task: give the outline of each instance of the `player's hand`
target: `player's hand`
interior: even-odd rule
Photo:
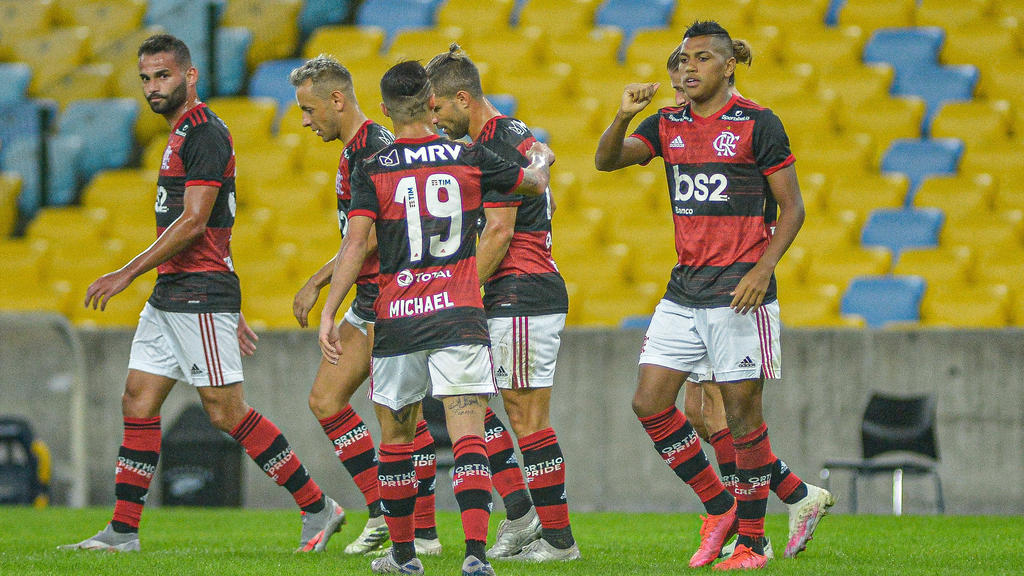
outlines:
[[[105,307],[110,298],[126,289],[130,284],[133,278],[122,269],[107,274],[94,281],[88,288],[84,305],[87,308],[91,307],[95,309],[105,310]]]
[[[736,312],[744,315],[761,305],[770,283],[772,271],[758,264],[742,277],[735,290],[731,294],[733,298],[729,306]]]
[[[319,331],[319,342],[322,353],[325,359],[331,364],[336,365],[340,359],[339,338],[338,330],[336,329],[333,317],[330,318],[322,316]]]
[[[260,339],[247,323],[242,313],[240,313],[237,331],[237,336],[242,357],[251,356],[256,352],[256,343]]]
[[[633,83],[626,86],[623,93],[620,108],[620,113],[631,116],[635,115],[644,109],[652,100],[655,94],[660,87],[660,83]]]
[[[555,160],[555,155],[552,149],[544,143],[537,141],[536,140],[528,151],[527,155],[532,161],[537,156],[541,157],[546,164],[550,166]]]
[[[304,328],[308,326],[308,314],[315,304],[318,298],[320,291],[312,283],[307,281],[295,296],[293,303],[293,313],[300,326]]]

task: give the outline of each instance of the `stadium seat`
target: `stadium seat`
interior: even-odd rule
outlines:
[[[863,317],[870,328],[881,328],[890,323],[897,322],[917,322],[920,318],[920,305],[925,289],[925,283],[921,278],[914,276],[865,276],[854,278],[843,295],[841,303],[841,313],[845,315],[855,315]]]
[[[295,88],[290,84],[289,75],[292,70],[302,65],[306,59],[297,59],[272,60],[261,63],[252,74],[249,80],[248,96],[259,98],[271,98],[277,101],[277,120],[290,108],[295,108]]]
[[[854,175],[861,174],[877,174],[877,168],[875,163],[876,151],[873,138],[870,134],[864,133],[845,134],[824,139],[813,133],[791,134],[792,150],[801,166],[801,172],[806,169],[835,175],[846,174]]]
[[[915,23],[919,26],[928,26],[945,27],[949,26],[951,30],[960,25],[978,23],[987,16],[992,3],[988,0],[976,0],[961,2],[950,2],[946,0],[920,0],[915,13]]]
[[[944,38],[944,30],[938,27],[919,27],[915,28],[888,28],[874,31],[864,48],[863,61],[867,63],[883,63],[893,66],[898,77],[902,72],[932,68],[937,65],[938,54]]]
[[[348,15],[351,9],[351,0],[305,0],[299,18],[299,25],[302,40],[308,39],[318,27],[329,25],[337,25],[342,23]]]
[[[819,134],[823,139],[833,136],[838,133],[838,102],[832,97],[825,95],[809,98],[805,96],[778,100],[771,102],[769,106],[782,122],[788,134],[796,135]]]
[[[925,326],[969,329],[992,328],[1002,329],[1011,324],[1011,300],[1009,288],[1006,284],[989,284],[974,286],[957,285],[949,283],[935,286],[929,284],[921,304],[921,324]]]
[[[833,70],[837,69],[844,70],[858,67],[861,62],[861,57],[866,40],[866,35],[858,26],[846,26],[838,28],[825,28],[819,25],[815,27],[802,28],[799,34],[787,36],[782,46],[782,57],[785,62],[794,63],[808,63],[820,68]],[[789,20],[783,18],[780,22],[785,22],[788,28],[791,24]],[[762,10],[759,3],[758,14]]]
[[[269,138],[272,132],[277,113],[277,101],[271,98],[252,98],[244,96],[235,97],[218,97],[209,99],[206,104],[226,123],[230,130],[236,146],[245,146]]]
[[[80,100],[71,103],[61,116],[58,125],[58,132],[63,135],[73,135],[81,137],[83,142],[81,169],[83,179],[89,179],[98,171],[104,169],[117,168],[127,165],[132,156],[134,144],[134,125],[139,112],[137,101],[124,98],[110,99]]]
[[[913,200],[913,206],[920,208],[927,207],[938,208],[945,213],[947,221],[954,220],[984,218],[992,209],[997,186],[995,177],[988,173],[965,174],[961,173],[953,176],[934,176],[924,178]]]
[[[24,216],[31,217],[42,206],[48,204],[66,205],[73,202],[76,197],[84,146],[82,138],[76,135],[58,135],[46,137],[48,152],[47,172],[48,188],[44,190],[42,174],[40,172],[40,138],[20,139],[11,143],[4,159],[4,169],[19,174],[22,180],[21,192],[18,201],[19,209]]]
[[[365,0],[357,9],[355,23],[360,26],[375,26],[383,29],[388,39],[386,43],[390,42],[400,30],[411,28],[427,28],[433,26],[435,22],[435,14],[438,4],[437,0]]]
[[[903,474],[930,476],[933,480],[938,513],[943,514],[945,510],[938,465],[939,456],[936,438],[936,400],[932,394],[898,397],[873,391],[865,409],[860,429],[861,443],[861,458],[856,460],[838,459],[827,459],[819,475],[826,481],[827,489],[832,470],[848,470],[853,474],[849,499],[852,512],[857,513],[857,478],[874,476],[880,474],[891,474],[893,479],[893,514],[902,515]]]
[[[49,124],[53,123],[56,112],[56,103],[52,101],[28,100],[0,104],[0,159],[6,159],[9,154],[10,146],[15,142],[21,139],[38,139],[46,131],[50,130]]]
[[[880,102],[889,100],[889,93],[894,75],[892,67],[885,64],[871,64],[847,68],[834,68],[823,70],[819,75],[819,84],[822,88],[831,90],[838,94],[843,108],[854,108],[866,104],[876,104]],[[917,125],[918,132],[913,132],[912,137],[919,134],[920,121]],[[922,104],[922,120],[924,108]]]
[[[898,71],[892,88],[892,94],[900,96],[916,96],[925,100],[928,108],[924,122],[925,130],[929,126],[934,115],[945,102],[952,100],[972,100],[979,76],[978,69],[972,65],[960,65]]]
[[[1019,142],[1007,146],[966,149],[960,164],[960,170],[967,172],[995,172],[998,176],[1001,192],[1009,187],[1020,186],[1019,182],[1024,182],[1024,142]]]
[[[757,0],[756,8],[753,12],[753,24],[758,25],[769,25],[776,26],[783,22],[787,28],[798,29],[803,33],[811,33],[824,28],[826,14],[829,4],[829,0],[810,0],[799,3],[795,3],[788,0]]]
[[[853,170],[836,174],[831,180],[831,188],[825,203],[830,212],[839,211],[853,211],[862,220],[866,219],[869,213],[875,210],[900,208],[905,205],[909,183],[908,178],[901,174],[880,174],[876,172],[864,174],[859,174]]]
[[[221,26],[216,31],[216,59],[215,76],[216,84],[212,92],[219,96],[230,96],[238,94],[244,89],[248,72],[246,64],[248,60],[250,47],[253,42],[252,33],[249,28],[238,26]]]
[[[197,86],[197,91],[200,98],[206,98],[212,94],[212,82],[202,80],[202,74],[210,74],[210,55],[213,48],[210,44],[210,30],[217,25],[219,8],[223,8],[226,4],[219,2],[209,2],[205,0],[151,0],[143,23],[158,26],[168,33],[175,35],[189,46],[193,65],[201,72],[200,81]]]
[[[1019,210],[995,211],[990,217],[984,220],[967,222],[960,220],[953,222],[943,228],[940,238],[941,245],[965,245],[977,250],[991,250],[1000,247],[1006,250],[1012,250],[1021,245],[1022,237],[1022,221],[1024,217]]]
[[[791,286],[779,281],[778,288],[778,299],[780,307],[781,322],[786,327],[827,327],[848,326],[852,323],[839,314],[839,305],[841,292],[838,286],[831,284],[808,286]]]
[[[1012,144],[1010,102],[1006,100],[975,100],[964,102],[949,102],[943,105],[931,121],[930,136],[937,138],[958,138],[964,141],[966,146],[983,148],[1002,147]]]
[[[906,208],[894,210],[890,209],[872,211],[862,231],[861,243],[866,246],[881,246],[890,250],[897,262],[900,253],[907,248],[933,247],[937,245],[939,235],[944,219],[942,211],[934,208]]]
[[[22,37],[32,35],[38,35],[46,32],[51,29],[54,16],[53,4],[48,0],[21,0],[3,2],[0,6],[0,37],[6,45],[8,37]]]
[[[747,98],[771,106],[773,102],[790,101],[799,98],[806,98],[810,94],[814,94],[817,89],[817,77],[814,67],[806,63],[801,63],[773,66],[764,66],[760,61],[757,66],[753,66],[749,69],[745,66],[738,67],[737,78],[737,84],[742,95]]]
[[[248,69],[253,69],[263,61],[291,57],[298,47],[300,37],[298,19],[302,6],[302,0],[229,0],[220,21],[220,26],[245,27],[253,31],[247,57]]]
[[[500,114],[513,117],[516,115],[517,103],[516,99],[513,95],[507,94],[488,94],[486,97],[491,104],[497,109]]]
[[[58,21],[62,26],[84,26],[90,29],[92,37],[90,50],[97,52],[103,49],[106,44],[141,27],[147,6],[145,0],[94,0],[86,2],[69,0],[65,2],[59,2],[57,7]]]
[[[457,26],[439,27],[400,30],[393,35],[386,57],[393,62],[410,59],[418,60],[425,64],[434,56],[447,51],[451,43],[461,41],[465,34],[464,29]]]
[[[914,193],[924,176],[939,174],[952,174],[956,172],[964,146],[960,140],[944,138],[942,139],[923,139],[919,140],[905,139],[896,139],[885,153],[881,166],[883,172],[898,172],[906,174],[910,181],[910,188],[907,200],[908,204],[912,202]]]
[[[696,20],[714,20],[723,24],[733,37],[741,37],[754,26],[754,3],[749,0],[677,0],[670,24],[671,28],[679,31],[680,39],[684,30]]]
[[[18,220],[18,197],[21,191],[21,177],[12,172],[0,172],[0,238],[4,239],[11,235]]]
[[[848,106],[841,106],[838,113],[841,131],[845,133],[866,133],[872,135],[876,148],[876,161],[880,161],[892,142],[898,139],[915,139],[921,136],[926,106],[923,100],[915,97],[907,98],[898,97],[875,100],[868,100]]]
[[[801,247],[805,249],[811,254],[834,251],[846,253],[856,248],[859,237],[859,231],[863,218],[853,211],[831,210],[816,217],[806,219],[793,243],[793,247]]]
[[[641,29],[658,28],[667,28],[674,7],[673,0],[605,0],[598,9],[595,15],[595,24],[601,26],[614,26],[622,29],[627,46],[634,33]],[[624,57],[626,45],[620,48],[620,57]]]
[[[478,64],[486,63],[507,74],[502,75],[510,77],[509,83],[514,83],[518,73],[539,73],[548,62],[548,47],[543,29],[535,26],[520,26],[506,32],[485,37],[476,37],[466,38],[462,46],[473,61]],[[485,91],[494,91],[496,87],[484,84]],[[520,91],[524,87],[518,87]]]
[[[548,44],[548,59],[555,61],[568,63],[578,70],[590,67],[600,69],[618,65],[619,48],[622,44],[623,38],[622,30],[618,28],[605,26],[599,26],[590,29],[585,35],[550,38]],[[635,37],[630,47],[637,41]],[[637,34],[643,34],[648,31],[642,31]],[[651,54],[644,54],[645,58]]]
[[[930,291],[934,286],[947,285],[963,286],[972,282],[973,258],[973,251],[967,246],[910,248],[902,251],[898,261],[893,268],[893,275],[911,275],[918,276],[925,280]]]
[[[979,64],[994,58],[1000,60],[1008,57],[1019,56],[1019,44],[1016,26],[1009,28],[994,26],[991,22],[981,21],[975,24],[967,24],[960,21],[960,26],[948,26],[939,61],[947,65]],[[957,4],[970,4],[969,1]]]
[[[581,30],[589,30],[594,24],[594,15],[599,4],[598,0],[546,0],[548,1],[527,2],[522,8],[519,14],[519,27],[538,27],[543,29],[545,34],[553,37],[564,36],[577,36]]]
[[[1024,95],[1024,60],[1012,55],[1009,57],[995,58],[979,63],[982,71],[977,92],[979,96],[984,96],[992,99],[1013,98],[1018,106],[1022,103],[1021,95]]]
[[[58,247],[70,238],[74,238],[76,242],[89,243],[98,243],[104,240],[107,232],[106,225],[109,221],[109,215],[106,210],[99,208],[71,207],[47,207],[40,210],[28,225],[26,232],[26,238],[32,240],[39,239],[48,240],[54,247]]]
[[[1018,290],[1018,297],[1024,296],[1020,289],[1020,279],[1024,277],[1024,247],[1012,248],[1005,245],[977,250],[976,265],[973,269],[973,279],[975,284],[979,286],[1001,284],[1014,287]]]
[[[664,293],[664,286],[656,283],[629,284],[622,286],[611,286],[611,283],[590,283],[581,284],[581,293],[575,302],[583,308],[580,312],[579,323],[585,326],[600,326],[611,327],[618,326],[626,317],[651,313]]]
[[[845,250],[836,250],[830,253],[820,249],[816,252],[812,252],[811,263],[808,269],[806,282],[810,285],[821,284],[835,284],[844,289],[855,278],[859,276],[875,276],[889,273],[892,257],[888,250],[880,248],[849,248]],[[814,246],[807,246],[809,250],[814,250]]]
[[[914,25],[914,13],[916,6],[916,0],[846,0],[845,5],[841,8],[838,18],[838,24],[842,26],[852,25],[857,26],[869,32],[882,28],[907,27]]]
[[[303,58],[308,59],[323,54],[333,55],[348,67],[355,61],[379,57],[386,35],[384,28],[368,26],[324,26],[316,29],[305,45],[302,52]]]
[[[442,27],[449,26],[456,26],[464,28],[467,34],[477,36],[485,36],[495,32],[500,32],[509,28],[515,6],[515,0],[494,0],[484,3],[477,0],[447,0],[440,8],[437,15],[437,24]]]
[[[61,110],[66,109],[69,104],[75,100],[108,98],[112,96],[112,76],[114,68],[110,63],[95,63],[81,65],[62,77],[56,79],[47,88],[47,92],[58,104]]]
[[[10,63],[0,63],[0,106],[21,101],[27,97],[27,91],[31,80],[32,72],[31,68],[27,64],[20,62],[12,62]]]
[[[12,60],[22,61],[30,65],[33,71],[29,89],[31,95],[45,97],[52,84],[85,62],[88,56],[88,43],[91,37],[87,27],[68,27],[56,29],[43,35],[20,39],[14,47]]]
[[[84,188],[81,195],[81,204],[86,207],[95,208],[103,208],[120,219],[123,214],[144,213],[146,218],[152,225],[152,208],[156,194],[157,172],[149,170],[130,168],[132,169],[110,170],[98,172]]]

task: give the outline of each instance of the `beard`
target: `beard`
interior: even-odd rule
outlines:
[[[170,94],[155,94],[163,99],[155,102],[146,98],[153,112],[161,114],[166,114],[177,109],[185,103],[187,97],[186,82],[183,80],[177,87],[172,90]]]

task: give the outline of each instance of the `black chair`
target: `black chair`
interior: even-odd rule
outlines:
[[[850,484],[850,504],[853,512],[857,513],[857,479],[862,476],[870,477],[880,474],[893,474],[893,514],[902,515],[902,482],[904,474],[931,476],[934,481],[937,511],[944,514],[944,503],[940,479],[937,468],[939,458],[935,432],[936,414],[936,402],[932,395],[897,397],[874,392],[865,410],[861,428],[862,459],[826,460],[820,473],[827,489],[832,470],[847,470],[852,472]]]

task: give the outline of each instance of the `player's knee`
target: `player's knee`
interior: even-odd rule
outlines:
[[[138,391],[134,391],[130,389],[126,389],[122,396],[122,415],[127,418],[150,418],[159,415],[159,406],[153,407],[152,403],[146,394]]]
[[[216,428],[224,432],[229,432],[234,429],[237,425],[244,417],[244,413],[240,413],[232,407],[218,404],[219,405],[207,405],[206,410],[211,423]]]
[[[330,417],[340,412],[343,407],[337,398],[311,392],[308,399],[308,404],[311,411],[315,417],[319,420]]]
[[[657,405],[649,395],[641,393],[639,390],[634,396],[632,403],[632,408],[636,416],[643,418],[656,414],[658,412]]]

